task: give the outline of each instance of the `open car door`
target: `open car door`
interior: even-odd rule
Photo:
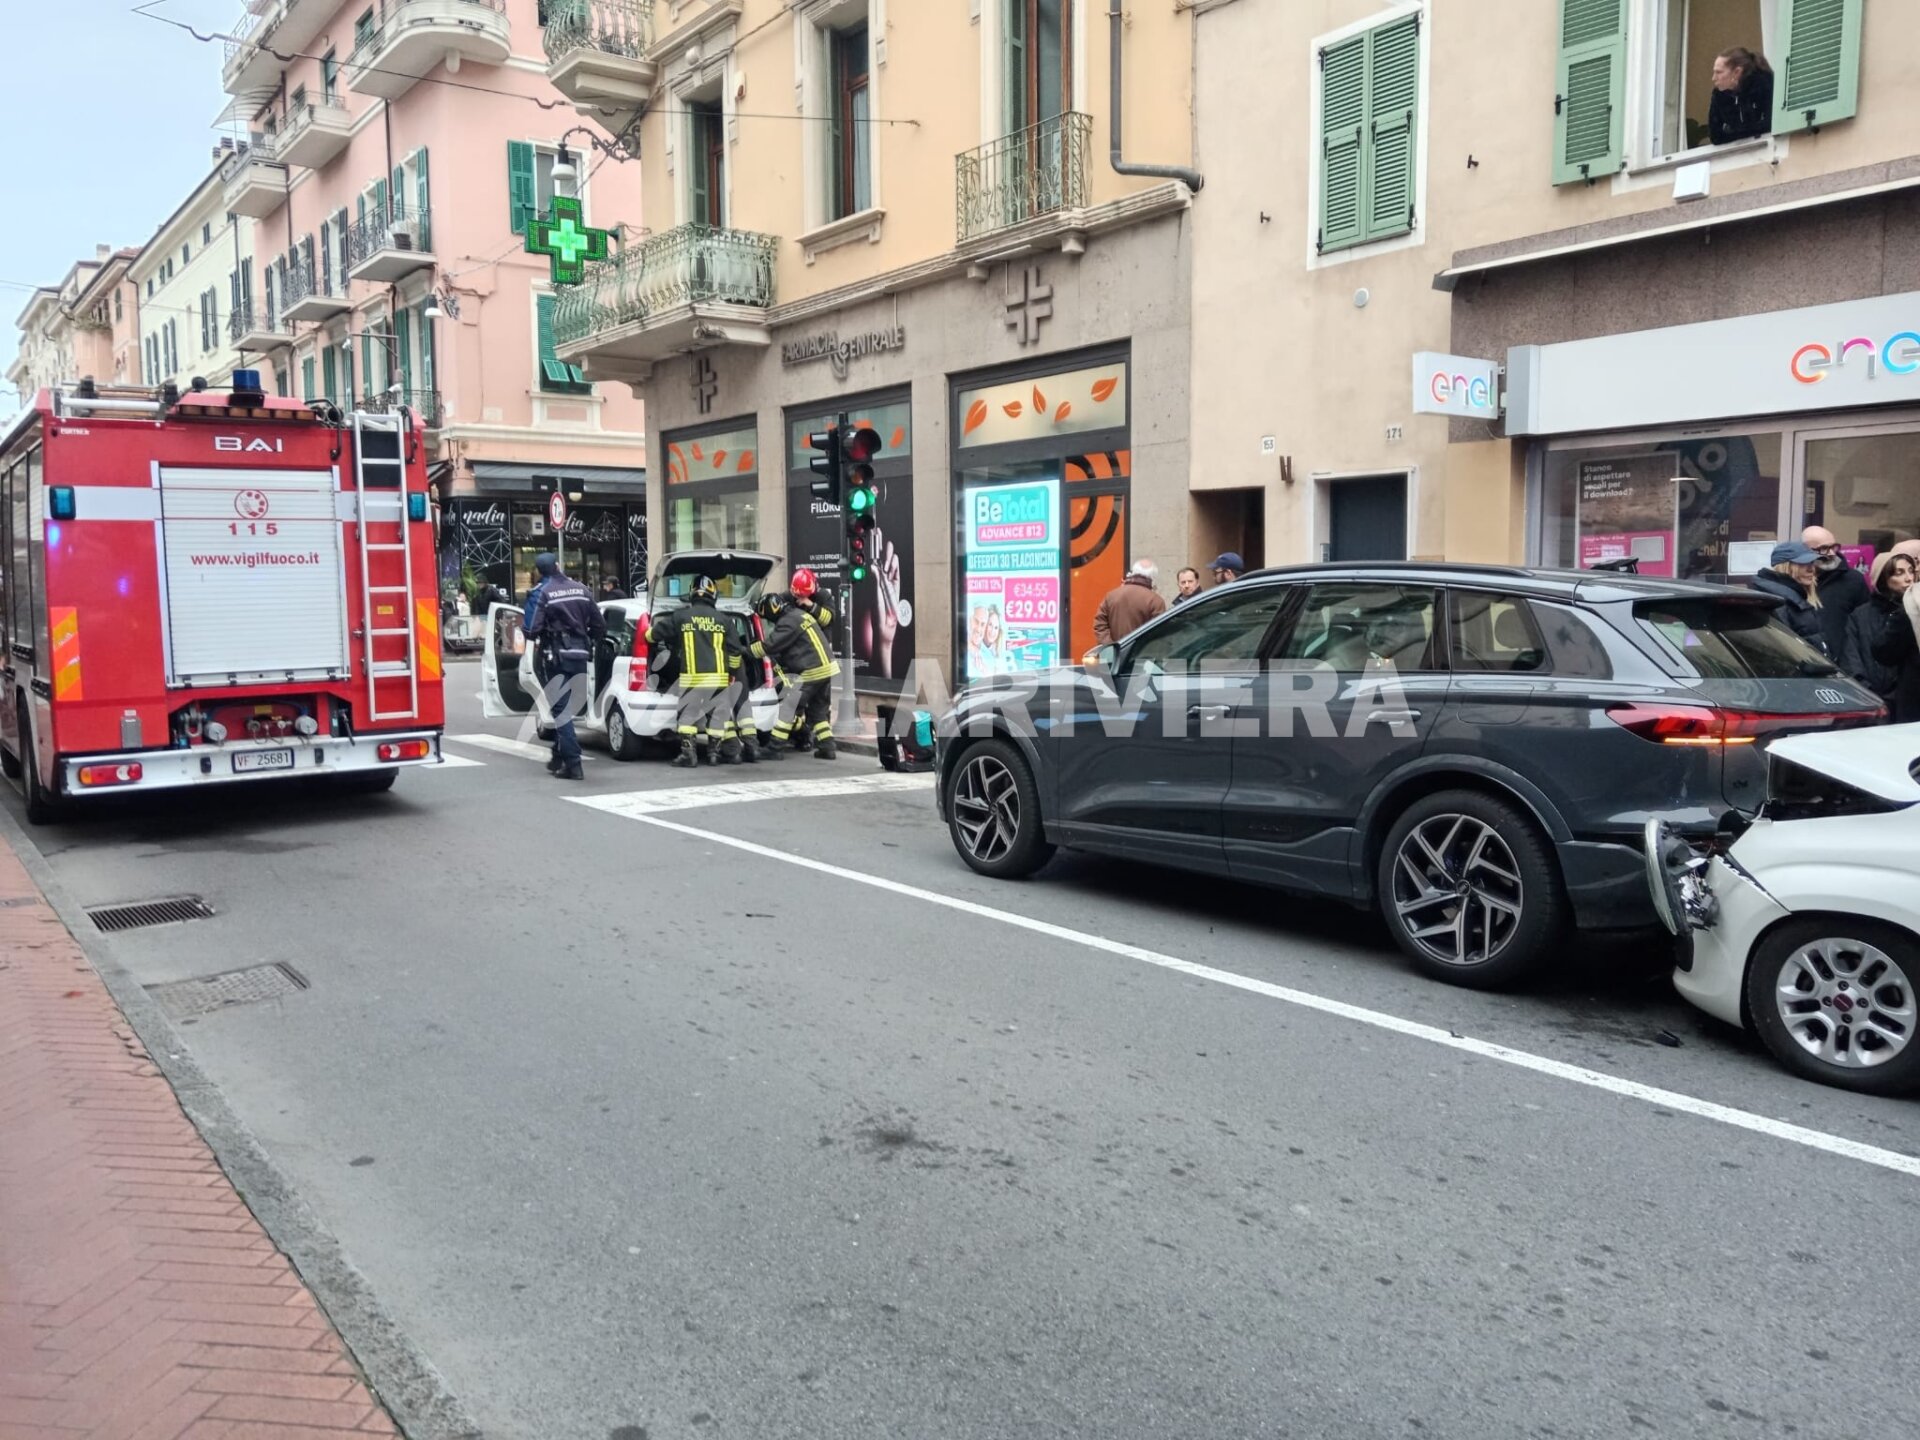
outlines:
[[[520,606],[497,603],[490,607],[487,618],[482,673],[483,712],[488,718],[503,719],[528,714],[534,709],[530,664],[523,630],[524,622]]]

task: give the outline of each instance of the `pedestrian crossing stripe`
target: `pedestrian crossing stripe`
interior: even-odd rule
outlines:
[[[800,800],[893,793],[930,792],[934,783],[931,774],[898,774],[885,771],[871,774],[719,784],[692,784],[611,795],[567,796],[569,802],[622,818],[634,819],[667,812],[753,802]]]

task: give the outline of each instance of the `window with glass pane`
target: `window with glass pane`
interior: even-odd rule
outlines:
[[[834,166],[834,218],[843,218],[871,207],[870,154],[871,111],[870,106],[869,31],[865,25],[831,35],[833,66],[834,107],[832,117],[832,135]]]
[[[1127,651],[1129,667],[1161,670],[1254,664],[1259,658],[1261,644],[1290,594],[1289,586],[1241,587],[1182,607],[1172,619],[1154,627]]]
[[[1920,430],[1905,430],[1809,437],[1805,443],[1801,526],[1817,525],[1831,531],[1842,548],[1841,555],[1857,569],[1868,570],[1875,556],[1890,550],[1899,542],[1920,537]]]
[[[1450,662],[1453,670],[1472,673],[1529,674],[1548,670],[1548,653],[1529,603],[1521,597],[1455,590],[1450,605]]]
[[[1012,132],[1056,118],[1071,107],[1071,32],[1073,0],[1006,0],[1008,131]]]
[[[1429,589],[1357,582],[1313,586],[1280,654],[1281,659],[1303,665],[1324,666],[1343,673],[1390,667],[1403,673],[1437,669],[1434,641],[1435,592]]]
[[[688,119],[691,142],[689,215],[692,222],[718,228],[725,224],[725,138],[721,105],[716,101],[695,101],[688,104]]]

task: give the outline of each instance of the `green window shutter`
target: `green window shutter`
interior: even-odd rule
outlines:
[[[1553,182],[1559,184],[1589,181],[1614,173],[1624,165],[1624,101],[1628,0],[1560,0],[1560,46],[1556,73]]]
[[[1811,129],[1856,115],[1860,64],[1862,0],[1780,0],[1781,40],[1778,50],[1785,58],[1775,85],[1773,134],[1785,134]]]
[[[374,181],[372,205],[376,226],[384,227],[391,220],[392,216],[389,206],[389,196],[388,183],[384,178]]]
[[[540,388],[549,389],[566,381],[565,368],[555,356],[554,320],[556,303],[555,296],[538,295],[536,302],[538,360],[540,369]]]
[[[362,334],[361,365],[363,394],[370,399],[374,392],[374,362],[373,358],[374,344],[370,334]]]
[[[431,392],[437,388],[434,349],[434,324],[425,315],[427,304],[423,302],[418,320],[419,342],[421,361],[421,390]]]
[[[394,330],[400,365],[401,383],[404,390],[413,390],[413,372],[411,348],[411,332],[412,312],[400,309],[394,315]]]
[[[337,386],[338,377],[335,347],[330,345],[323,348],[321,357],[322,379],[322,388],[325,398],[333,399],[338,397],[339,393]]]
[[[510,218],[513,234],[524,234],[536,207],[537,195],[534,164],[534,148],[530,142],[508,141]]]
[[[422,250],[431,250],[430,223],[430,197],[427,149],[423,146],[413,154],[416,177],[416,192],[418,243]]]
[[[355,369],[352,345],[349,341],[342,344],[339,351],[342,383],[340,392],[338,397],[344,408],[350,410],[354,408],[355,392]]]
[[[303,390],[301,398],[309,401],[317,397],[316,382],[316,361],[310,357],[302,360],[302,374]]]
[[[1366,35],[1360,35],[1322,51],[1321,160],[1320,218],[1315,244],[1322,253],[1352,245],[1363,239],[1364,135],[1366,112]]]
[[[1365,179],[1364,238],[1374,240],[1407,233],[1414,228],[1420,21],[1418,15],[1371,30],[1367,36],[1369,50]]]

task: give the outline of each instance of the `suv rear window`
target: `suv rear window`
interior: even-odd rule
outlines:
[[[1712,600],[1674,600],[1641,603],[1634,608],[1639,623],[1669,644],[1700,678],[1737,680],[1810,678],[1836,674],[1835,665],[1774,617],[1771,607]]]

